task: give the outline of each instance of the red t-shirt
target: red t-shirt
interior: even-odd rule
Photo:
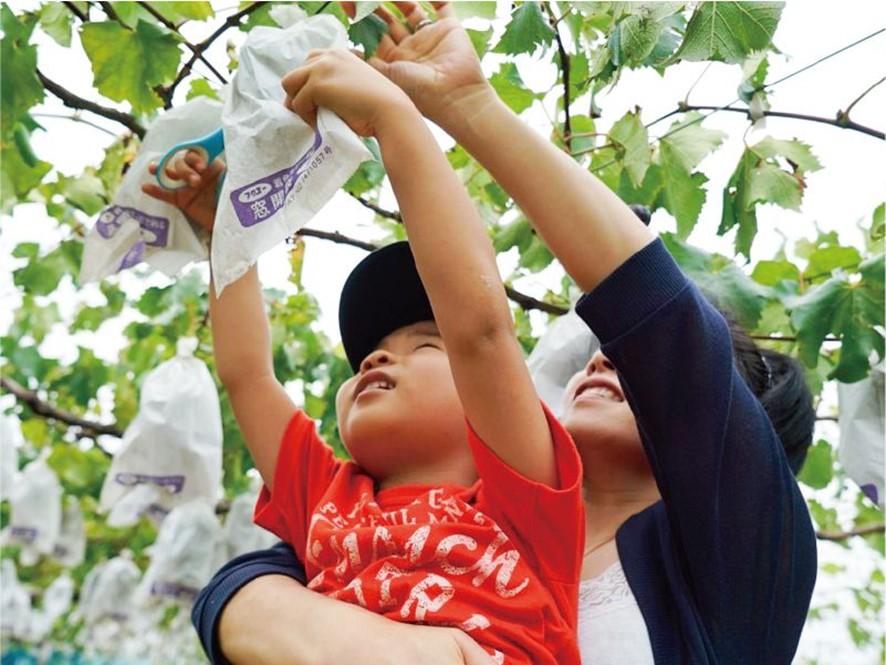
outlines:
[[[375,491],[375,481],[352,462],[339,460],[318,436],[313,421],[300,410],[291,420],[281,445],[274,478],[274,493],[263,487],[255,509],[255,521],[290,544],[305,565],[310,588],[330,597],[357,604],[385,617],[402,622],[461,628],[504,665],[580,665],[576,636],[577,594],[584,538],[581,462],[572,439],[559,422],[545,409],[555,449],[560,490],[527,479],[502,462],[468,426],[469,439],[480,478],[472,487],[413,485]]]

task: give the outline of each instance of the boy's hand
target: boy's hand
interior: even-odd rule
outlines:
[[[192,223],[210,232],[213,228],[217,205],[217,185],[225,167],[220,158],[208,166],[200,153],[190,150],[183,156],[179,155],[170,160],[165,167],[166,174],[170,179],[186,181],[187,186],[176,190],[168,190],[155,183],[142,184],[142,191],[152,197],[178,207]],[[149,172],[156,176],[157,164],[153,162],[149,166]]]
[[[351,52],[339,49],[311,51],[302,66],[292,71],[283,78],[281,83],[287,95],[285,105],[304,119],[310,126],[316,126],[317,107],[328,108],[334,112],[360,136],[377,136],[380,129],[390,124],[411,111],[417,115],[415,108],[403,91]]]
[[[444,128],[453,115],[471,112],[463,105],[478,94],[489,92],[489,86],[469,37],[458,21],[450,2],[432,2],[438,19],[415,30],[428,16],[417,2],[393,2],[405,17],[410,27],[403,24],[393,13],[381,6],[374,12],[388,24],[388,34],[382,38],[375,54],[368,62],[404,90],[422,114]],[[340,2],[348,16],[354,16],[355,2]]]

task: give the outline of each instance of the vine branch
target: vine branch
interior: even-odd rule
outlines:
[[[384,209],[358,195],[349,192],[350,195],[365,207],[373,211],[380,216],[389,219],[402,223],[402,217],[399,211],[392,211]]]
[[[555,315],[562,315],[568,312],[568,307],[542,301],[520,292],[509,286],[505,285],[505,290],[508,297],[525,311],[534,309]],[[376,244],[353,238],[337,232],[329,232],[303,228],[295,233],[304,237],[313,237],[356,247],[368,251],[372,251],[378,248]],[[372,206],[371,202],[365,202],[364,205]],[[354,197],[363,202],[360,197]]]
[[[227,84],[227,79],[207,60],[198,46],[193,44],[183,37],[177,25],[164,16],[148,2],[141,0],[137,3],[154,17],[162,24],[170,30],[182,37],[183,42],[186,46],[200,61],[204,63],[214,76],[223,84]]]
[[[44,88],[60,99],[66,107],[88,111],[122,124],[142,139],[146,130],[132,115],[112,108],[106,107],[76,95],[57,83],[48,78],[38,69],[36,73]]]
[[[833,531],[819,531],[815,534],[819,540],[834,541],[843,541],[855,536],[863,536],[886,532],[886,525],[882,524],[876,524],[856,528],[845,532]]]
[[[238,26],[241,20],[267,3],[263,1],[252,3],[236,13],[228,17],[223,24],[207,37],[207,38],[195,45],[195,50],[187,62],[181,68],[173,81],[168,87],[164,89],[163,95],[167,104],[171,104],[171,100],[174,92],[177,87],[190,73],[199,55],[207,50],[212,43],[229,29]]]
[[[62,4],[73,14],[83,22],[88,22],[89,18],[87,14],[83,12],[78,8],[74,2],[64,1]]]
[[[40,398],[37,392],[26,388],[8,377],[0,377],[0,386],[16,397],[18,401],[26,405],[37,415],[64,423],[79,428],[84,436],[111,435],[119,438],[123,436],[123,431],[114,424],[108,425],[82,418],[76,415],[53,406]]]
[[[564,106],[564,118],[563,133],[567,151],[572,154],[572,137],[570,103],[571,105],[570,92],[570,57],[566,51],[559,33],[558,25],[559,21],[552,9],[550,3],[545,3],[545,8],[549,16],[557,45],[562,75],[562,80],[564,91],[563,108]]]
[[[845,111],[838,111],[837,115],[838,119],[842,119],[849,120],[849,115],[853,107],[858,103],[869,93],[874,89],[885,81],[886,81],[886,77],[884,77],[879,80],[870,86],[864,91],[854,100],[848,106]]]
[[[790,112],[770,111],[763,111],[763,115],[770,117],[780,117],[826,124],[841,128],[848,129],[869,135],[882,140],[886,138],[885,132],[854,122],[848,117],[848,111],[838,111],[836,116],[832,118]],[[714,110],[718,111],[737,112],[750,116],[750,109],[730,106],[718,107],[707,105],[699,105],[681,104],[677,112],[691,111],[695,110],[700,111]]]

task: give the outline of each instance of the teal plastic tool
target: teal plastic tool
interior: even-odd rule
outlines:
[[[170,190],[180,189],[187,185],[184,181],[170,179],[165,172],[165,167],[168,161],[180,153],[192,150],[200,152],[208,165],[224,152],[225,146],[223,130],[220,128],[215,131],[201,138],[190,141],[181,142],[169,150],[162,158],[157,167],[156,176],[158,183],[164,188]]]

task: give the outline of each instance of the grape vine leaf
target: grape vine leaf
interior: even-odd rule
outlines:
[[[841,343],[838,363],[828,377],[849,383],[863,379],[868,375],[872,352],[882,359],[884,352],[884,338],[877,328],[884,326],[884,258],[882,254],[864,261],[859,267],[862,279],[856,282],[843,273],[838,273],[823,283],[808,289],[805,293],[790,301],[791,321],[797,332],[800,359],[811,368],[818,363],[818,353],[825,338],[829,333],[840,337]]]
[[[546,46],[551,44],[555,35],[554,31],[542,15],[539,3],[533,2],[524,2],[514,12],[500,40],[492,51],[512,55],[534,52],[539,45]]]
[[[797,477],[799,481],[814,489],[823,489],[830,483],[833,477],[835,456],[832,448],[826,440],[819,439],[815,444],[809,447],[806,458]]]
[[[503,63],[497,73],[490,77],[489,81],[503,102],[516,113],[521,113],[532,105],[536,98],[535,93],[527,89],[514,63]]]
[[[643,63],[657,45],[665,26],[646,11],[629,16],[617,24],[615,30],[619,35],[617,42],[617,53],[613,54],[613,59],[617,65],[624,64],[634,67]]]
[[[636,187],[640,186],[651,161],[651,149],[649,145],[647,130],[640,120],[639,111],[627,113],[613,125],[609,133],[609,138],[620,147],[624,167]]]
[[[50,2],[45,4],[41,7],[39,20],[41,29],[49,35],[59,45],[67,48],[71,46],[71,28],[73,15],[63,3]]]
[[[756,206],[760,203],[772,203],[790,209],[799,209],[805,184],[805,173],[820,169],[820,164],[807,145],[797,140],[781,141],[767,137],[745,150],[723,193],[723,206],[721,220],[717,233],[721,235],[737,225],[735,243],[736,251],[748,257],[757,229]],[[791,168],[791,172],[781,169],[778,157],[784,158]]]
[[[8,136],[17,121],[33,106],[43,100],[45,94],[42,84],[36,75],[37,57],[37,45],[28,44],[36,23],[36,15],[25,15],[20,18],[14,15],[8,4],[4,3],[0,12],[0,25],[3,31],[3,37],[0,43],[0,62],[2,62],[2,76],[0,76],[0,121],[3,135]]]
[[[372,56],[375,52],[382,38],[387,33],[387,26],[383,20],[378,16],[374,14],[369,14],[360,20],[351,24],[348,29],[348,34],[351,41],[363,48],[366,57]]]
[[[181,57],[179,46],[180,38],[173,33],[139,19],[134,30],[130,30],[113,21],[87,24],[81,28],[81,41],[92,66],[95,87],[105,96],[116,101],[129,101],[135,113],[146,113],[162,106],[162,100],[154,90],[155,86],[170,83],[175,76]]]
[[[738,64],[752,52],[768,48],[781,16],[784,2],[731,2],[713,1],[699,3],[688,23],[683,41],[671,61],[681,59],[693,61],[712,60]]]

